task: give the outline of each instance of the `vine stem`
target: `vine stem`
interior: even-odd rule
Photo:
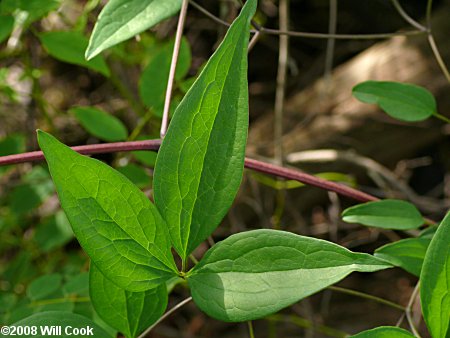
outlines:
[[[255,338],[254,330],[252,321],[248,321],[247,323],[248,327],[249,335],[250,338]]]
[[[182,5],[180,12],[179,17],[173,51],[166,93],[160,133],[161,138],[165,138],[164,137],[167,131],[168,126],[169,114],[172,92],[175,78],[176,70],[183,32],[187,11],[189,0],[183,0]]]
[[[176,311],[191,301],[192,301],[192,297],[187,298],[176,305],[169,310],[163,315],[153,324],[149,327],[141,334],[136,338],[144,338],[147,334],[151,332],[151,330],[168,317],[174,312]]]
[[[407,308],[395,303],[376,296],[365,293],[358,291],[344,288],[335,286],[329,286],[328,289],[334,291],[359,297],[374,301],[391,307],[397,309],[401,311],[407,311]]]
[[[331,39],[329,38],[338,39],[360,40],[373,39],[384,39],[393,37],[398,36],[403,36],[418,35],[425,34],[425,32],[421,30],[411,30],[400,32],[388,33],[366,34],[330,34],[324,33],[306,32],[302,32],[283,30],[279,30],[267,28],[261,26],[258,30],[262,33],[266,34],[275,35],[286,35],[294,37],[308,38],[323,39]],[[230,24],[224,21],[213,14],[194,1],[190,0],[190,4],[195,8],[215,22],[225,26],[230,26]],[[252,29],[251,33],[256,33],[256,31]]]
[[[249,158],[245,158],[245,167],[262,173],[297,181],[329,191],[332,191],[360,202],[366,202],[379,200],[379,198],[344,185],[322,179],[306,173],[300,172],[299,170],[287,168]],[[162,141],[159,139],[154,140],[150,140],[126,142],[120,142],[104,144],[96,144],[72,147],[72,149],[82,154],[87,155],[125,151],[147,150],[158,151]],[[5,156],[0,157],[0,166],[30,162],[41,161],[45,159],[41,150],[32,152]]]

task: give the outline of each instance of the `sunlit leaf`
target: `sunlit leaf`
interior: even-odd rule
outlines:
[[[106,49],[130,38],[146,30],[178,12],[181,6],[182,0],[166,0],[162,1],[152,0],[110,0],[100,14],[93,31],[89,42],[89,46],[86,51],[86,58],[91,59]]]
[[[432,337],[450,337],[450,212],[441,223],[428,248],[423,264],[420,281],[420,296],[423,316],[430,332]]]
[[[169,227],[173,245],[183,259],[203,241],[207,238],[220,222],[232,203],[239,187],[242,178],[248,123],[247,51],[249,36],[250,21],[256,10],[257,0],[249,0],[245,4],[238,18],[234,21],[222,43],[210,59],[196,81],[177,108],[158,154],[154,175],[154,195],[156,204]]]
[[[155,287],[177,274],[177,270],[171,254],[169,236],[166,225],[157,210],[145,195],[124,176],[102,162],[80,155],[48,134],[38,130],[38,140],[46,159],[63,208],[82,247],[102,273],[121,287],[133,291],[144,291]]]
[[[254,230],[233,235],[212,247],[188,276],[188,280],[195,303],[207,314],[219,320],[235,322],[257,319],[280,310],[339,281],[352,272],[372,272],[392,267],[389,263],[366,254],[352,252],[345,248],[333,243],[309,237],[300,236],[292,233],[274,230]]]
[[[90,270],[90,289],[91,299],[96,311],[102,318],[107,323],[112,327],[123,333],[127,337],[131,338],[135,337],[141,333],[148,327],[161,317],[167,306],[168,298],[167,289],[165,284],[144,292],[132,292],[124,290],[118,287],[112,282],[106,278],[102,274],[95,265],[91,265]]]

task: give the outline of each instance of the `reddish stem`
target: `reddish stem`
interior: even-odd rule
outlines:
[[[371,195],[349,187],[344,185],[329,181],[295,170],[248,158],[245,158],[245,167],[262,173],[269,174],[287,179],[294,180],[329,191],[335,192],[341,195],[346,196],[361,202],[365,202],[378,200],[379,199]],[[123,151],[150,150],[157,151],[161,144],[161,140],[146,140],[144,141],[122,142],[113,143],[88,145],[72,147],[73,150],[85,155],[116,152]],[[4,156],[0,157],[0,166],[29,162],[42,161],[44,158],[42,151],[37,151],[33,152]]]

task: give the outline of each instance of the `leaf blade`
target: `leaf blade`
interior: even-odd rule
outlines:
[[[88,40],[80,32],[62,31],[53,31],[40,34],[39,38],[41,42],[50,55],[59,60],[65,62],[85,67],[97,71],[107,77],[110,77],[110,71],[106,63],[103,58],[99,56],[88,61],[84,60],[84,51],[88,44]]]
[[[164,283],[155,288],[142,292],[133,292],[127,291],[118,287],[112,282],[106,278],[94,264],[91,264],[89,278],[89,290],[92,303],[98,315],[108,324],[129,338],[137,336],[162,316],[167,306],[168,300],[167,288]]]
[[[399,200],[387,199],[384,200],[369,202],[351,207],[343,211],[342,217],[345,222],[352,223],[360,223],[364,225],[387,229],[393,229],[402,230],[415,229],[421,226],[425,221],[415,206],[405,201]]]
[[[113,142],[126,140],[128,136],[128,132],[125,126],[119,119],[112,115],[110,115],[104,111],[94,107],[80,107],[72,107],[70,111],[88,132],[102,140]]]
[[[450,238],[450,214],[449,212],[439,226],[428,248],[423,264],[420,281],[420,296],[423,316],[430,332],[433,337],[447,337],[450,333]]]
[[[181,7],[181,0],[167,0],[163,1],[151,0],[110,0],[101,12],[95,25],[85,54],[86,59],[91,59],[106,49],[130,38],[138,34],[177,13]]]
[[[114,281],[118,286],[131,291],[142,291],[155,287],[177,274],[175,265],[170,250],[170,245],[166,226],[157,210],[144,194],[126,178],[102,162],[80,155],[58,141],[50,135],[38,130],[38,141],[46,159],[62,206],[66,213],[76,236],[82,247],[105,276]]]
[[[250,20],[256,10],[256,0],[248,0],[241,13],[231,26],[226,36],[176,110],[157,157],[154,175],[154,189],[155,203],[169,226],[173,245],[183,259],[216,228],[231,205],[239,187],[242,177],[248,125],[247,51]]]
[[[352,91],[354,97],[364,103],[377,104],[389,115],[394,118],[405,121],[412,122],[425,120],[436,113],[436,102],[432,94],[424,88],[415,85],[396,82],[382,81],[366,81],[355,86]]]
[[[376,249],[374,255],[389,262],[395,266],[399,267],[419,278],[424,258],[431,239],[418,237],[419,238],[411,238],[405,239],[388,244]]]
[[[367,272],[376,271],[390,267],[391,265],[368,254],[354,253],[336,244],[317,239],[297,235],[283,231],[267,230],[254,230],[233,235],[211,248],[200,262],[188,276],[188,280],[195,303],[210,316],[223,321],[244,321],[263,317],[290,305],[340,280],[353,271]]]

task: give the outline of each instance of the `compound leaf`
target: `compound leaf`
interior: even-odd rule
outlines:
[[[112,338],[112,336],[107,333],[99,326],[91,320],[80,315],[64,311],[47,311],[32,315],[13,324],[13,326],[20,327],[29,327],[36,326],[37,330],[36,334],[32,334],[33,337],[43,338],[52,336],[51,332],[46,332],[41,328],[49,328],[53,326],[61,327],[62,328],[60,337],[67,338],[73,338],[75,333],[74,329],[91,328],[90,332],[86,332],[85,336],[92,336],[98,338]],[[0,337],[9,337],[6,335],[0,334]],[[52,335],[55,335],[54,331]],[[28,337],[31,335],[25,335]]]
[[[91,107],[75,107],[70,110],[83,127],[91,134],[102,140],[114,142],[115,141],[124,141],[128,136],[128,132],[125,126],[119,119],[97,108]]]
[[[176,110],[157,157],[154,175],[154,191],[155,203],[168,225],[174,247],[183,259],[200,243],[210,235],[220,222],[232,203],[239,187],[242,177],[248,125],[247,51],[249,34],[250,21],[256,10],[257,0],[248,0],[241,13],[231,26],[224,40],[207,64]]]
[[[351,338],[414,338],[415,336],[410,333],[410,332],[400,328],[396,327],[383,326],[361,332],[355,335],[352,335]]]
[[[124,176],[102,162],[80,155],[48,134],[38,130],[38,140],[46,159],[63,208],[82,247],[105,276],[122,288],[132,291],[144,291],[157,286],[177,274],[170,248],[169,235],[166,229],[166,225],[155,207],[143,193]]]
[[[90,297],[93,305],[97,313],[107,324],[121,332],[128,338],[133,338],[137,336],[158,319],[159,319],[166,309],[168,301],[168,296],[166,284],[162,284],[155,288],[142,292],[133,292],[127,291],[118,287],[103,275],[95,265],[91,264],[90,271],[89,282]]]
[[[100,56],[90,60],[86,61],[84,57],[84,51],[88,44],[88,40],[81,33],[73,31],[54,31],[40,34],[39,37],[41,42],[50,55],[59,60],[65,62],[89,68],[99,72],[109,78],[110,71],[104,59]]]
[[[345,222],[352,223],[359,223],[364,225],[387,229],[406,230],[411,229],[415,229],[421,226],[425,221],[415,206],[405,201],[399,200],[386,199],[384,200],[369,202],[351,207],[343,211],[342,217]]]
[[[352,252],[334,243],[281,231],[263,229],[245,232],[233,235],[211,248],[200,262],[188,275],[188,280],[195,303],[207,314],[219,320],[231,322],[251,320],[266,316],[290,305],[342,279],[353,271],[372,272],[392,267],[388,263],[367,254]]]
[[[424,120],[437,113],[436,102],[434,97],[427,89],[415,85],[395,82],[375,81],[367,81],[356,85],[353,89],[353,95],[361,102],[372,104],[376,104],[390,116],[399,120],[411,122],[420,121]]]
[[[420,292],[422,311],[424,318],[432,337],[450,337],[450,213],[448,213],[438,228],[429,246],[423,263],[420,281]]]
[[[95,25],[85,55],[87,59],[91,59],[106,49],[130,38],[142,32],[177,13],[181,6],[182,0],[110,0],[101,12]]]

